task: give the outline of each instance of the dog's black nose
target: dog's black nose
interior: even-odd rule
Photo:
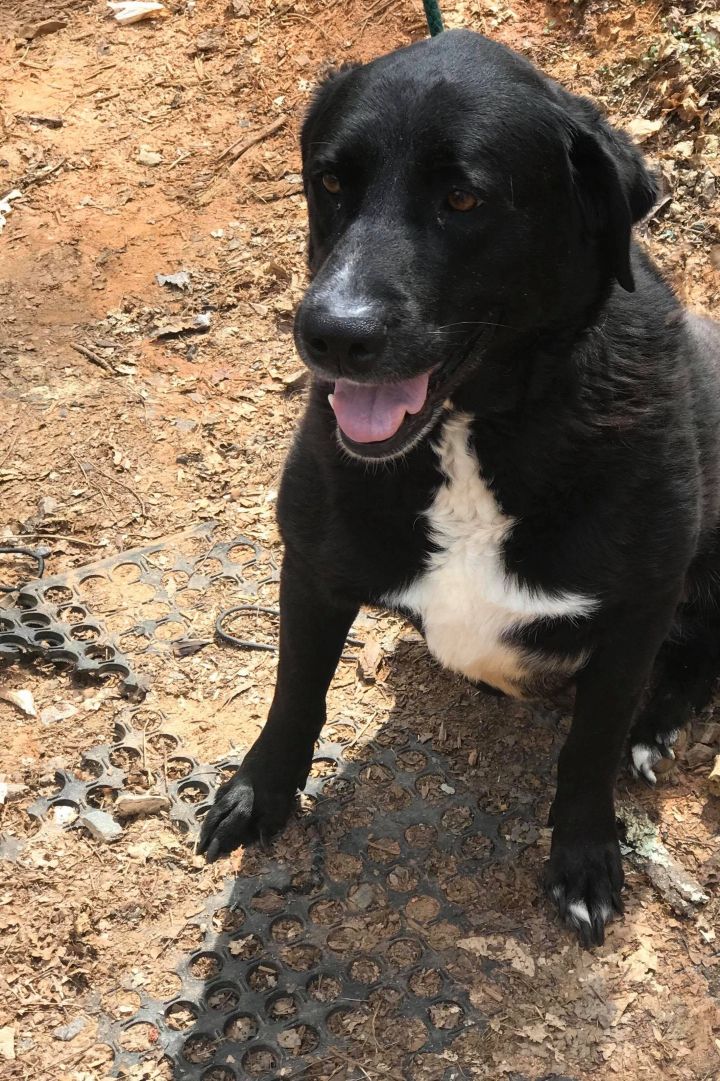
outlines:
[[[309,359],[324,369],[341,374],[364,373],[378,356],[384,344],[387,328],[381,314],[369,306],[355,313],[341,313],[322,306],[313,306],[301,313],[299,329],[302,344]]]

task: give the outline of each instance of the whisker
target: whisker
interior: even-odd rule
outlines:
[[[441,325],[435,329],[439,331],[460,326],[481,326],[498,327],[508,329],[518,329],[510,325],[496,322],[482,321],[460,321],[449,324]]]

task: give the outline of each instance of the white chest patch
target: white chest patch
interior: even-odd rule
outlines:
[[[586,659],[581,653],[572,658],[552,658],[523,649],[504,638],[509,630],[545,617],[581,618],[590,614],[598,603],[592,598],[570,593],[549,595],[527,588],[505,569],[502,546],[515,521],[503,514],[483,479],[477,457],[469,445],[470,415],[453,412],[445,422],[435,449],[447,481],[440,486],[426,514],[430,535],[438,550],[429,557],[426,569],[410,585],[383,598],[389,606],[405,608],[421,618],[429,650],[445,667],[518,696],[529,677],[552,671],[569,675]]]

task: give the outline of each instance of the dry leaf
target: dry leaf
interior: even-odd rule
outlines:
[[[23,690],[15,691],[11,690],[7,691],[0,690],[0,700],[5,701],[15,706],[28,716],[33,717],[37,716],[33,695],[31,691],[27,690]]]
[[[382,649],[378,641],[371,636],[367,638],[359,659],[359,664],[360,674],[363,680],[367,682],[375,682],[377,674],[382,658]]]
[[[457,945],[463,949],[494,960],[503,960],[509,963],[512,968],[521,973],[531,977],[535,975],[535,960],[516,940],[499,935],[475,936],[458,941]]]
[[[535,1022],[519,1029],[519,1035],[524,1036],[534,1043],[542,1044],[548,1038],[549,1034],[545,1026],[540,1022]]]
[[[645,944],[641,944],[636,950],[627,957],[625,964],[625,976],[627,981],[632,982],[637,982],[645,980],[650,972],[654,972],[657,968],[657,956],[654,950]]]
[[[125,793],[119,796],[114,805],[114,811],[117,817],[122,818],[144,816],[168,810],[170,806],[170,798],[163,793],[148,793]]]
[[[611,1027],[615,1027],[621,1020],[626,1010],[637,998],[637,993],[633,992],[629,992],[612,1000],[612,1004],[617,1011],[611,1022]]]
[[[662,119],[654,120],[648,120],[640,117],[636,117],[629,121],[625,126],[625,128],[635,141],[641,143],[647,140],[651,136],[659,131],[663,123]]]

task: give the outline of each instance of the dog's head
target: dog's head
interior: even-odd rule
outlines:
[[[341,443],[357,457],[383,459],[404,452],[432,428],[444,400],[475,371],[493,335],[551,333],[554,327],[581,327],[616,281],[624,290],[634,289],[630,260],[631,224],[649,212],[655,198],[655,187],[631,141],[608,125],[591,102],[570,95],[509,49],[471,32],[453,30],[365,64],[335,71],[317,91],[302,131],[303,168],[310,223],[309,258],[312,281],[296,315],[296,340],[300,353],[331,394]]]

